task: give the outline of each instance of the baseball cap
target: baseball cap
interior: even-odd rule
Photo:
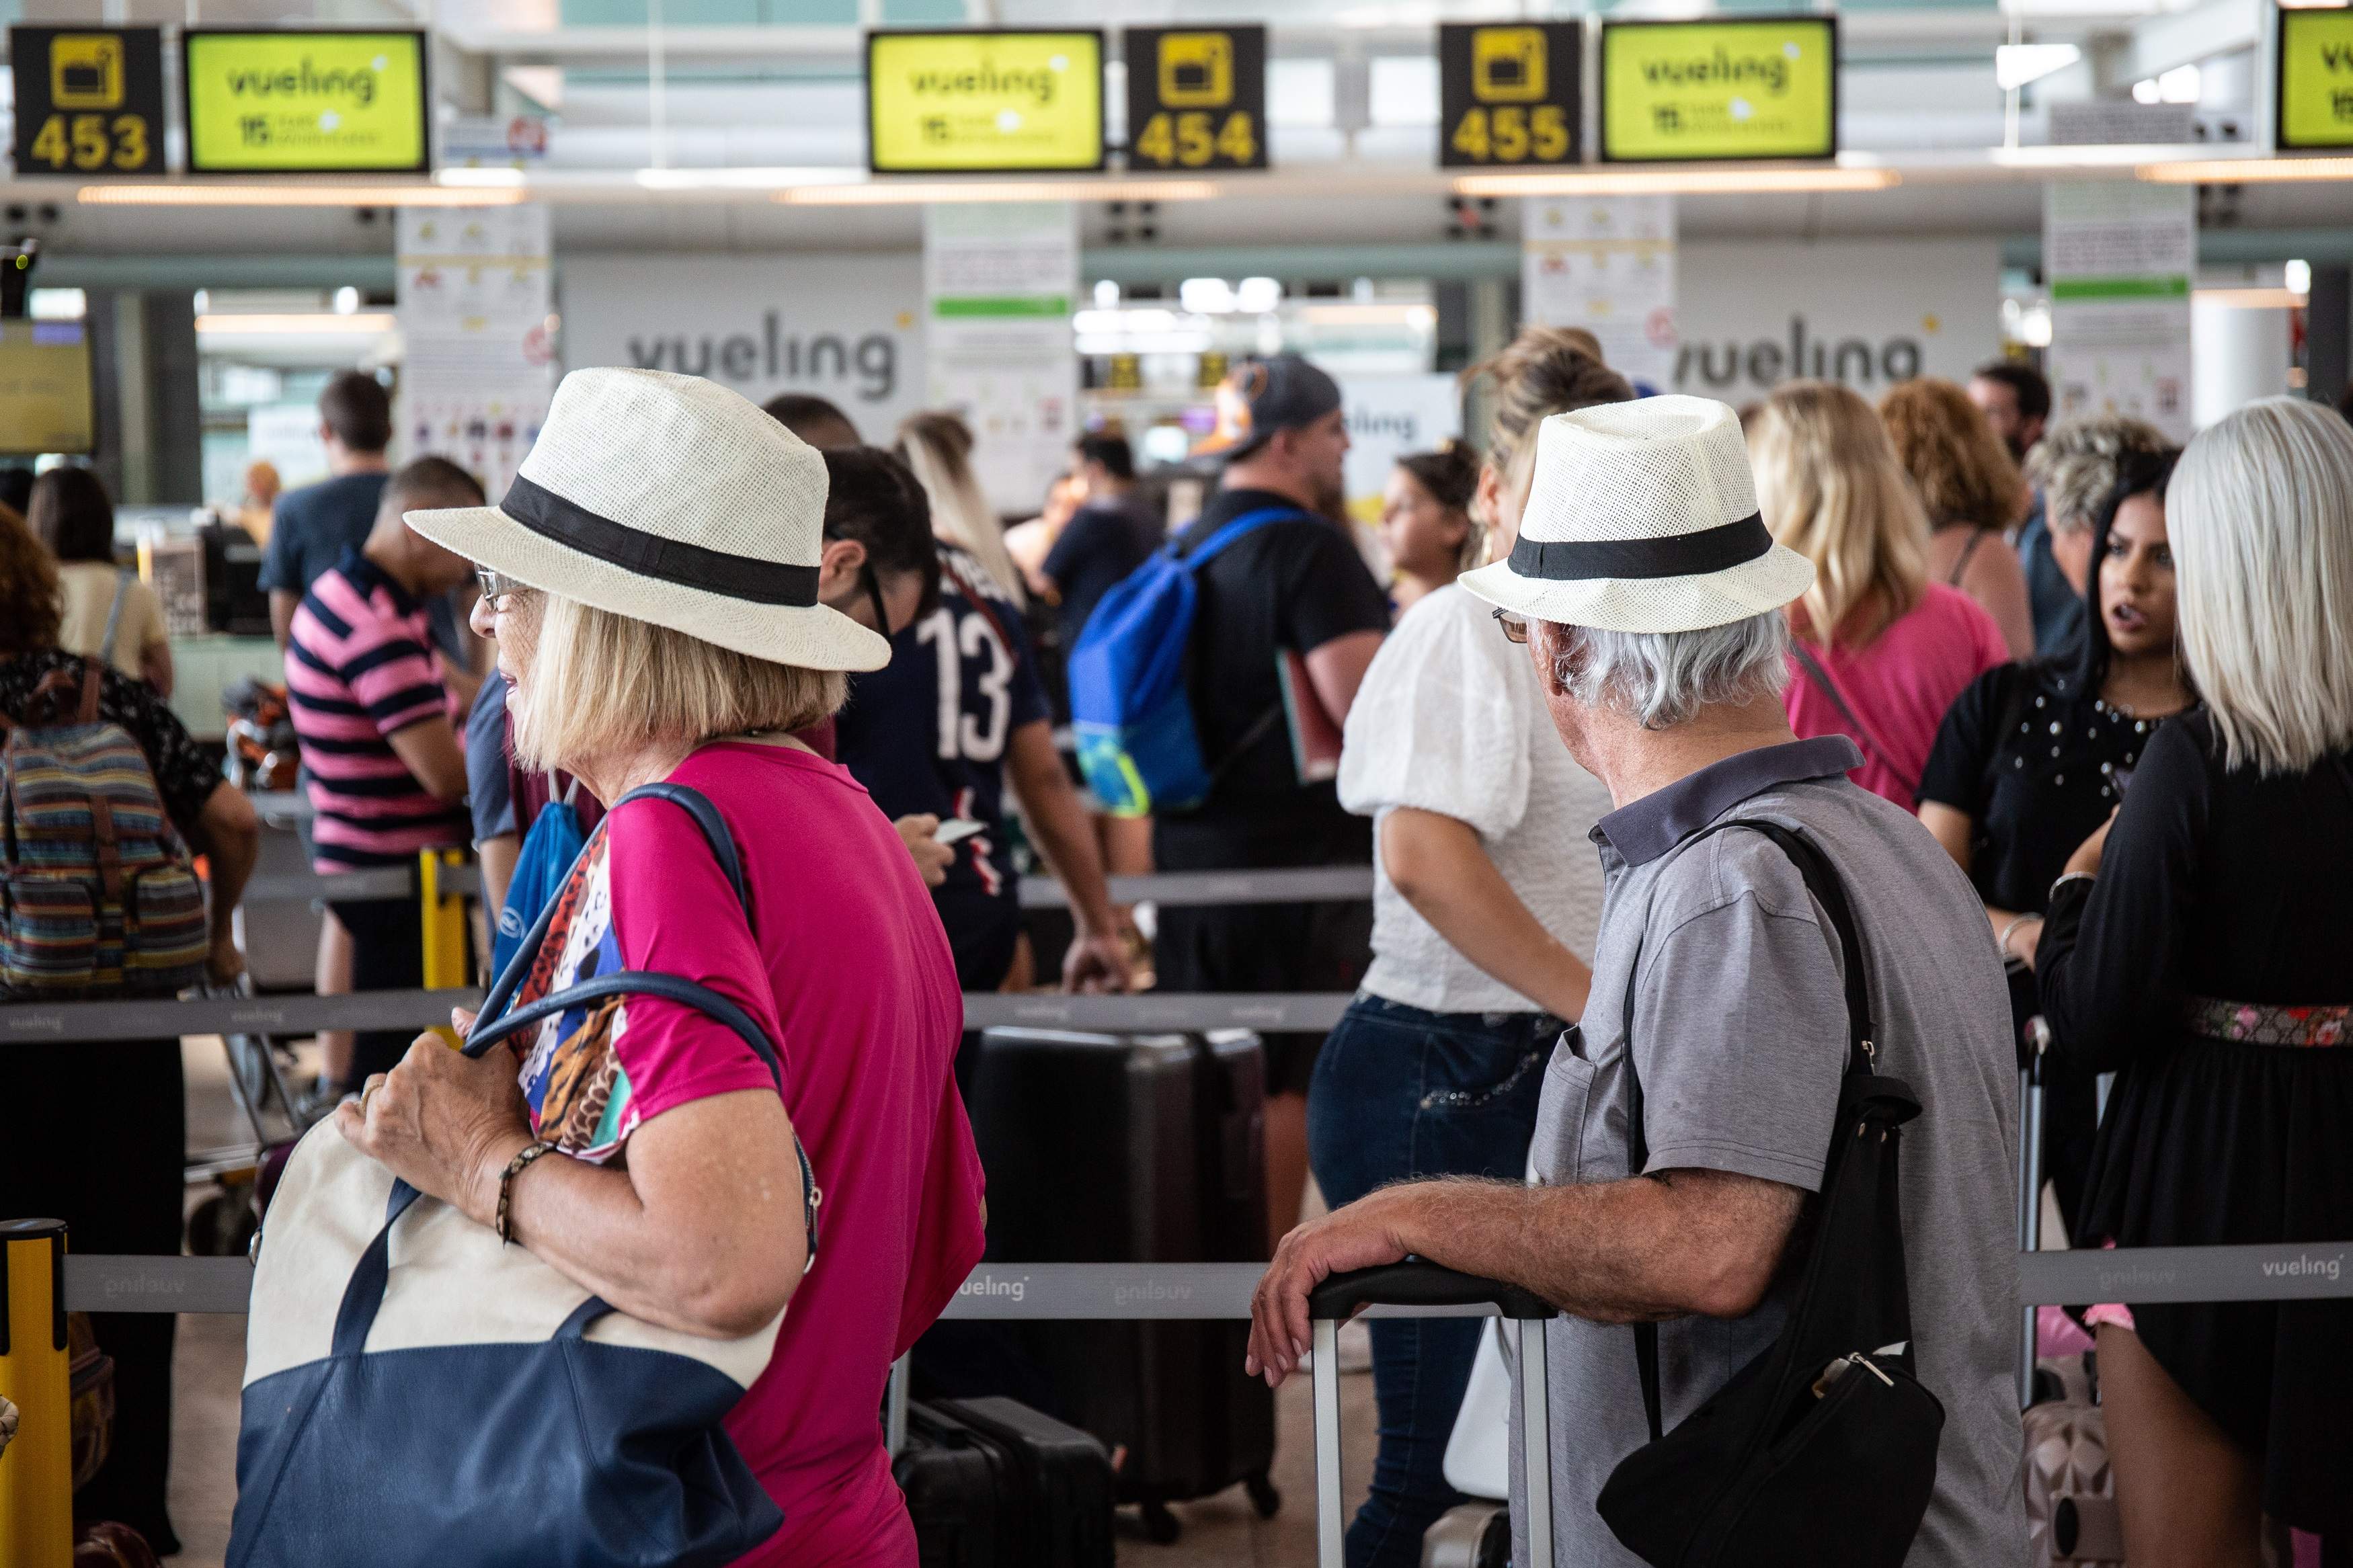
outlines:
[[[1284,353],[1246,362],[1223,379],[1216,393],[1217,426],[1213,433],[1194,447],[1194,455],[1239,458],[1254,450],[1279,430],[1307,426],[1342,406],[1340,386],[1328,374],[1297,353]]]

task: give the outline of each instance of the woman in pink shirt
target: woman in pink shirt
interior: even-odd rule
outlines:
[[[513,999],[517,1005],[615,970],[657,971],[702,984],[744,1008],[779,1048],[783,1084],[736,1035],[702,1013],[642,993],[572,1009],[473,1061],[427,1036],[338,1117],[345,1136],[417,1187],[491,1225],[626,1314],[690,1333],[739,1339],[783,1317],[770,1361],[726,1420],[727,1434],[785,1520],[740,1565],[916,1564],[916,1545],[877,1419],[888,1369],[950,1300],[982,1252],[981,1174],[951,1068],[964,1021],[953,960],[926,888],[897,832],[849,774],[794,737],[842,702],[845,670],[878,667],[889,653],[875,627],[909,616],[928,592],[918,564],[934,559],[921,512],[880,503],[858,452],[819,455],[739,396],[709,382],[640,371],[592,370],[565,378],[539,441],[500,507],[409,513],[413,528],[485,565],[476,628],[495,638],[521,761],[573,773],[611,808],[575,862]],[[718,810],[741,863],[742,898],[687,809],[628,791],[660,781],[695,790]],[[817,1237],[807,1235],[796,1132],[821,1194]],[[836,510],[859,527],[828,538],[819,523]]]
[[[1866,760],[1853,775],[1858,784],[1909,810],[1915,809],[1921,775],[1946,710],[1979,674],[2009,660],[2009,650],[1994,618],[1960,590],[1927,579],[1927,522],[1879,417],[1858,395],[1837,384],[1810,380],[1786,382],[1773,393],[1749,428],[1750,453],[1763,516],[1777,541],[1810,558],[1818,570],[1815,586],[1788,610],[1795,640],[1785,701],[1791,727],[1802,738],[1840,732],[1855,739]]]

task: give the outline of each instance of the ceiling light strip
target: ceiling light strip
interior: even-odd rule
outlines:
[[[2224,184],[2353,181],[2353,157],[2321,157],[2204,160],[2143,164],[2137,169],[2137,177],[2146,182],[2177,184]]]
[[[886,205],[949,203],[1063,200],[1095,201],[1188,201],[1211,199],[1222,194],[1217,183],[1202,180],[1079,179],[1060,181],[921,182],[912,181],[876,181],[860,184],[801,185],[776,191],[772,199],[791,205]]]
[[[329,185],[290,183],[281,184],[177,183],[174,184],[111,184],[82,186],[76,195],[79,204],[95,205],[338,207],[436,206],[487,206],[515,205],[526,200],[526,191],[513,187],[411,185]]]
[[[1773,168],[1711,167],[1632,170],[1600,170],[1556,174],[1471,174],[1456,179],[1453,187],[1457,195],[1472,197],[1609,195],[1657,194],[1724,195],[1859,192],[1889,189],[1901,184],[1901,174],[1889,168]]]

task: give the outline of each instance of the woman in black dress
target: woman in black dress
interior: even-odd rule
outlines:
[[[2061,1060],[2073,1069],[2119,1072],[2096,1143],[2077,1244],[2121,1246],[2306,1245],[2326,1270],[2353,1234],[2353,428],[2322,405],[2275,397],[2254,403],[2198,436],[2182,457],[2167,495],[2179,580],[2179,644],[2205,705],[2152,735],[2118,814],[2078,848],[2051,896],[2037,957],[2043,1006]],[[2353,1301],[2317,1300],[2096,1308],[2107,1435],[2128,1558],[2136,1568],[2255,1568],[2263,1515],[2320,1536],[2331,1553],[2353,1541]]]
[[[173,1040],[45,1046],[28,1041],[0,1047],[0,1218],[63,1218],[72,1251],[97,1254],[176,1254],[181,1250],[185,1152],[184,1090],[180,1042]],[[248,797],[223,779],[218,756],[195,742],[175,715],[142,684],[108,669],[100,675],[99,717],[125,730],[145,758],[165,812],[188,845],[209,858],[211,977],[227,984],[242,970],[230,917],[259,850],[259,826]],[[162,1556],[179,1550],[166,1513],[174,1316],[149,1312],[92,1314],[97,1343],[114,1359],[116,1408],[109,1458],[75,1500],[82,1518],[128,1523]],[[43,679],[62,671],[79,681],[86,661],[56,647],[60,621],[57,563],[22,521],[0,510],[0,712],[20,721],[32,717]]]
[[[2163,495],[2177,453],[2122,454],[2094,516],[2093,572],[2085,588],[2084,636],[2052,658],[1998,667],[1964,689],[1943,721],[1920,787],[1919,816],[1976,886],[2012,975],[2013,1009],[2019,1026],[2040,1009],[2031,964],[2049,889],[2076,847],[2111,814],[2158,725],[2193,705],[2196,699],[2177,652],[2175,574],[2167,531]],[[2094,1074],[2050,1072],[2045,1110],[2046,1163],[2067,1226],[2076,1225],[2096,1114]]]

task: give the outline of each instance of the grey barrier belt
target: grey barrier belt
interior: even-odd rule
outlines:
[[[0,1005],[0,1043],[137,1041],[203,1034],[309,1035],[322,1029],[418,1029],[447,1025],[451,1008],[475,1006],[481,994],[470,988],[374,992],[324,996],[306,995]],[[1352,998],[1347,994],[1213,994],[1149,992],[1127,995],[1070,995],[1056,994],[968,994],[964,997],[967,1027],[1029,1026],[1104,1032],[1254,1030],[1322,1032],[1335,1025]]]
[[[2019,1255],[2021,1303],[2081,1304],[2116,1300],[2146,1304],[2353,1298],[2353,1242],[2304,1246],[2238,1246],[2037,1252]],[[984,1264],[970,1276],[945,1310],[946,1317],[998,1320],[1160,1320],[1245,1319],[1263,1265],[1245,1262],[1175,1264]],[[75,1310],[237,1313],[246,1310],[254,1268],[244,1259],[68,1254],[66,1275],[67,1306]],[[1491,1307],[1446,1309],[1374,1308],[1376,1316],[1493,1315]]]
[[[1270,870],[1184,872],[1108,878],[1109,896],[1116,905],[1149,901],[1170,906],[1233,906],[1269,903],[1364,901],[1373,897],[1374,875],[1368,865]],[[242,896],[247,903],[406,899],[414,896],[417,883],[412,867],[385,868],[329,875],[259,876],[248,880]],[[1020,879],[1019,904],[1028,909],[1069,908],[1068,893],[1051,878],[1032,876]],[[438,879],[444,892],[479,897],[480,884],[476,866],[444,867]]]

